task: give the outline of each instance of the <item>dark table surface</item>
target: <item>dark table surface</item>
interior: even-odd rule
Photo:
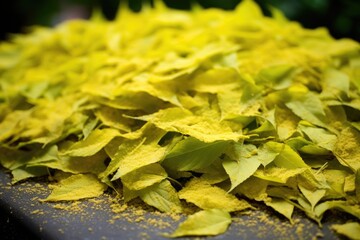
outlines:
[[[114,213],[111,209],[111,197],[106,195],[94,200],[83,200],[76,204],[62,203],[58,204],[42,202],[38,200],[45,198],[49,192],[44,181],[35,180],[10,186],[11,176],[0,168],[0,239],[19,239],[23,240],[30,239],[59,239],[74,240],[79,239],[88,240],[97,239],[101,240],[120,239],[165,239],[160,233],[171,233],[181,221],[175,221],[168,217],[161,216],[155,212],[143,211],[143,216],[132,217],[131,212]],[[306,239],[315,239],[320,236],[324,239],[341,239],[330,230],[330,224],[345,220],[339,214],[327,214],[323,227],[319,228],[317,224],[296,212],[294,217],[296,224],[292,225],[285,219],[273,212],[261,208],[248,215],[234,216],[234,220],[226,233],[210,239]],[[58,207],[67,208],[66,211]]]

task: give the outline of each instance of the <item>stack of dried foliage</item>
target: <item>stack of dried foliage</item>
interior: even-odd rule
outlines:
[[[264,16],[257,5],[249,0],[245,0],[233,11],[194,8],[188,12],[167,9],[157,1],[154,8],[146,7],[138,14],[122,9],[115,20],[110,22],[98,17],[87,20],[69,21],[55,28],[33,28],[29,34],[16,36],[0,45],[0,163],[12,173],[14,183],[32,177],[54,174],[55,181],[47,201],[60,201],[96,197],[111,188],[122,194],[126,202],[138,198],[163,212],[182,212],[184,201],[196,205],[202,210],[187,218],[170,237],[190,235],[215,235],[225,232],[231,221],[230,213],[251,209],[248,199],[262,202],[292,221],[293,208],[299,208],[310,218],[320,223],[325,211],[336,208],[360,219],[360,48],[358,43],[349,39],[335,40],[323,29],[310,30],[302,28],[298,23],[289,21],[274,8],[272,18]],[[350,237],[359,236],[359,222],[335,226],[337,231]]]

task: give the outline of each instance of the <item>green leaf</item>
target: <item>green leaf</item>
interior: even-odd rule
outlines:
[[[48,174],[48,169],[44,167],[20,167],[11,171],[11,173],[13,176],[12,180],[12,184],[14,184],[20,181],[30,178],[36,177],[43,176]]]
[[[267,142],[266,145],[267,148],[274,152],[278,152],[279,154],[275,157],[274,161],[273,161],[276,166],[283,168],[293,169],[300,168],[308,168],[308,164],[307,166],[301,157],[301,156],[288,145],[286,144],[274,142]]]
[[[272,141],[269,141],[259,147],[258,150],[258,155],[257,159],[261,162],[261,164],[265,167],[269,164],[273,162],[279,154],[278,150],[277,148],[272,145],[274,145]]]
[[[180,171],[189,171],[207,167],[220,156],[229,145],[229,141],[219,141],[208,143],[200,141],[197,138],[189,137],[177,143],[174,147],[166,156],[166,157],[162,163],[163,166],[170,169]]]
[[[261,163],[255,159],[243,158],[243,159],[239,161],[235,161],[228,159],[223,162],[223,166],[229,176],[229,177],[231,181],[231,187],[229,191],[231,191],[237,186],[251,176],[257,169],[260,165]]]
[[[236,187],[233,191],[234,194],[237,193],[245,196],[250,199],[253,199],[257,201],[263,201],[267,196],[266,192],[269,181],[265,180],[252,176],[246,180]]]
[[[318,126],[325,127],[326,127],[325,114],[323,106],[323,104],[319,98],[318,96],[311,92],[309,92],[305,94],[300,95],[302,96],[301,97],[296,98],[284,104],[288,107],[288,108],[292,110],[296,115],[302,119],[307,121]]]
[[[147,188],[140,190],[138,193],[140,197],[145,203],[158,209],[163,212],[167,212],[169,213],[174,212],[178,213],[182,211],[182,207],[178,196],[176,190],[172,186],[168,180],[163,181],[155,184]]]
[[[321,218],[322,218],[324,213],[329,210],[332,209],[338,209],[345,212],[350,214],[359,219],[360,219],[360,207],[357,205],[351,205],[348,203],[344,201],[339,201],[335,200],[333,201],[327,201],[319,204],[315,207],[314,211],[316,215],[317,216]]]
[[[273,183],[269,183],[266,192],[269,197],[279,198],[280,199],[292,201],[290,200],[297,200],[300,198],[298,197],[299,193],[297,189],[295,189],[291,188],[290,184],[281,186],[282,185],[277,185]],[[269,200],[266,197],[265,201]]]
[[[292,148],[300,153],[304,153],[309,154],[315,156],[317,155],[322,156],[332,154],[328,152],[330,151],[326,149],[317,145],[311,141],[306,139],[303,137],[297,136],[299,137],[294,137],[287,140],[286,143],[288,145]],[[324,142],[325,145],[329,145],[333,142],[330,141],[330,144],[326,142]]]
[[[190,216],[183,222],[179,226],[172,234],[166,235],[168,237],[177,238],[175,237],[194,236],[209,236],[223,234],[231,223],[231,218],[230,214],[226,211],[219,209],[207,209],[209,210],[204,210],[196,213]]]
[[[318,145],[318,146],[330,151],[333,151],[335,144],[337,141],[337,136],[324,129],[320,128],[313,127],[301,125],[300,126],[301,131],[305,133],[310,139],[314,144]]]
[[[346,74],[338,70],[331,68],[327,70],[326,70],[324,74],[325,75],[322,84],[323,90],[321,94],[322,98],[329,98],[338,99],[345,98],[348,96],[350,88],[350,83],[349,76]]]
[[[1,165],[8,169],[13,170],[20,167],[24,166],[31,159],[34,154],[16,149],[11,149],[3,147],[0,147],[0,161]]]
[[[306,188],[299,185],[299,188],[302,193],[309,202],[311,205],[313,211],[314,209],[314,208],[319,201],[325,196],[326,192],[326,190],[325,189],[321,189],[313,191],[309,190]]]
[[[52,169],[56,169],[60,170],[64,172],[68,172],[77,174],[78,173],[91,173],[98,174],[104,171],[106,167],[104,162],[107,157],[104,151],[100,151],[95,154],[91,156],[85,157],[76,157],[62,156],[58,154],[58,146],[54,145],[46,148],[36,154],[27,164],[27,166],[32,167],[40,166],[43,167],[47,167]]]
[[[258,73],[256,81],[257,84],[262,84],[270,88],[278,90],[286,88],[291,86],[292,82],[292,77],[294,70],[294,66],[287,64],[281,64],[279,65],[273,65],[269,67],[264,68]]]
[[[228,175],[227,174],[222,165],[222,163],[219,158],[219,160],[215,161],[209,166],[205,168],[194,171],[198,173],[202,173],[202,174],[200,178],[205,181],[206,181],[211,184],[216,184],[220,183],[229,179]]]
[[[234,160],[230,159],[225,159],[223,162],[223,166],[225,170],[229,176],[231,183],[231,187],[229,191],[231,191],[241,183],[251,176],[258,168],[262,163],[258,160],[257,149],[254,145],[247,145],[238,145],[238,152],[237,156]]]

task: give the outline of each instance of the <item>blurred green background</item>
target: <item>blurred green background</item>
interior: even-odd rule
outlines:
[[[1,28],[0,39],[5,39],[11,33],[22,32],[25,26],[38,25],[52,26],[66,19],[78,17],[87,18],[95,7],[100,8],[108,19],[112,19],[117,11],[120,0],[17,0],[9,1],[3,0],[0,4],[0,20]],[[297,21],[307,28],[314,28],[323,26],[328,28],[331,34],[336,38],[341,38],[345,37],[354,39],[360,42],[360,0],[256,0],[267,15],[269,13],[268,6],[271,5],[281,9],[289,19]],[[192,3],[196,2],[206,8],[213,7],[227,9],[232,9],[242,0],[163,0],[169,7],[181,9],[189,9]],[[142,2],[151,2],[154,0],[128,0],[127,2],[133,11],[140,11]]]

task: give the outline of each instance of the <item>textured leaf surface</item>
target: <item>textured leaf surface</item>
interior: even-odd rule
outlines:
[[[171,237],[176,238],[174,237],[193,236],[206,236],[217,235],[225,232],[230,224],[231,222],[231,217],[229,213],[223,210],[215,209],[207,209],[209,210],[204,210],[196,213],[190,216],[183,222],[179,226],[173,233],[169,235]]]
[[[347,238],[352,239],[358,239],[360,235],[360,224],[356,222],[348,222],[350,223],[340,224],[335,224],[330,227],[335,230],[337,233],[347,237]]]
[[[162,164],[167,167],[174,170],[181,171],[186,171],[195,170],[206,167],[212,164],[225,150],[229,143],[225,141],[220,141],[209,143],[203,142],[191,137],[189,137],[177,143],[171,151],[167,155]]]
[[[192,203],[203,209],[214,209],[212,208],[222,209],[229,212],[235,211],[239,211],[252,207],[244,200],[238,200],[235,196],[228,193],[222,189],[216,186],[212,186],[207,182],[200,179],[192,179],[179,193],[180,198]]]
[[[181,212],[182,207],[178,196],[177,193],[168,180],[163,180],[165,181],[160,182],[140,191],[139,194],[141,199],[148,204],[155,207],[161,211],[166,212],[170,212],[168,213],[174,212],[178,213]]]
[[[122,183],[129,189],[132,190],[140,190],[150,186],[163,180],[167,177],[167,173],[166,172],[160,165],[155,163],[156,164],[151,164],[138,169],[131,172],[127,174],[121,178]]]
[[[128,204],[137,198],[163,212],[188,213],[188,205],[195,205],[203,210],[180,231],[172,236],[209,235],[222,233],[228,226],[227,218],[208,221],[212,227],[206,228],[207,216],[228,216],[228,212],[252,209],[245,199],[250,199],[272,208],[291,221],[294,206],[320,225],[324,214],[332,209],[348,213],[359,219],[360,185],[360,43],[350,39],[333,39],[325,29],[306,29],[297,23],[289,20],[278,10],[272,9],[272,17],[264,15],[254,0],[244,0],[232,11],[196,7],[190,11],[180,11],[168,8],[159,0],[133,14],[122,5],[119,14],[113,21],[105,21],[99,16],[84,20],[71,20],[50,28],[34,26],[24,34],[10,36],[10,40],[0,44],[0,165],[13,174],[13,183],[35,177],[48,175],[59,182],[49,184],[53,191],[48,200],[56,201],[99,196],[107,186]]]
[[[103,193],[107,188],[107,186],[99,181],[95,175],[89,174],[80,174],[76,175],[73,175],[65,179],[60,181],[59,183],[55,185],[51,193],[44,201],[54,201],[75,200],[97,197],[103,194]]]
[[[118,135],[118,131],[117,131],[113,129],[104,129],[100,130],[96,130],[92,131],[90,135],[85,139],[83,141],[77,142],[70,146],[70,148],[65,150],[61,152],[62,155],[75,156],[92,156],[106,146],[112,139]]]

